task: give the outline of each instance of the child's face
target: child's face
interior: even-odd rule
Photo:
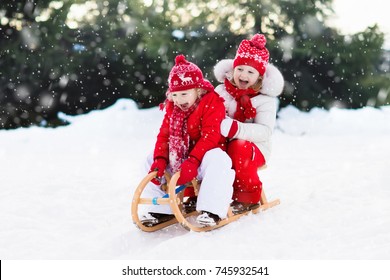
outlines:
[[[239,89],[247,89],[255,84],[258,80],[260,75],[258,71],[254,68],[250,66],[246,65],[240,65],[236,67],[235,66],[233,73],[233,79],[236,85]]]
[[[188,90],[172,92],[171,94],[172,96],[172,100],[176,106],[178,106],[181,110],[185,111],[187,110],[194,104],[198,97],[197,90],[195,89],[190,89]]]

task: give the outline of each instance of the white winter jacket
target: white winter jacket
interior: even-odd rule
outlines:
[[[276,115],[278,103],[277,96],[281,95],[284,85],[284,80],[282,75],[278,69],[269,63],[263,78],[263,83],[261,91],[261,94],[251,98],[252,105],[256,110],[256,117],[245,122],[238,122],[238,131],[234,137],[234,139],[240,139],[252,142],[259,148],[267,163],[269,159],[271,151],[271,138],[276,120]],[[214,75],[219,82],[223,83],[226,78],[230,80],[233,74],[233,59],[225,59],[217,63],[214,69]],[[215,90],[224,100],[227,116],[233,118],[236,110],[237,102],[227,91],[224,84],[220,84]]]

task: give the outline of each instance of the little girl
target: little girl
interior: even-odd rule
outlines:
[[[268,63],[269,59],[269,53],[265,46],[266,42],[265,35],[257,34],[250,40],[243,40],[240,44],[234,60],[226,59],[219,62],[214,69],[214,73],[218,81],[223,83],[216,88],[216,92],[223,98],[228,118],[221,122],[221,133],[229,139],[227,151],[233,162],[233,168],[236,172],[233,188],[234,188],[232,209],[235,214],[250,210],[258,207],[261,195],[262,185],[257,172],[260,167],[266,164],[269,159],[271,148],[271,138],[276,119],[277,103],[277,96],[281,94],[284,86],[284,81],[282,75],[276,67]]]
[[[203,78],[203,74],[199,67],[192,63],[187,61],[183,55],[178,55],[175,60],[175,65],[170,72],[168,80],[169,87],[165,104],[165,115],[156,142],[153,156],[148,159],[148,172],[157,171],[157,177],[145,187],[144,193],[149,197],[160,197],[165,194],[161,189],[161,179],[166,171],[173,174],[180,170],[180,176],[177,183],[179,185],[185,184],[196,178],[202,181],[195,209],[202,213],[197,218],[198,223],[208,226],[216,225],[221,219],[226,217],[231,200],[233,190],[232,186],[234,178],[234,173],[231,160],[225,151],[225,140],[220,131],[220,125],[225,116],[225,110],[223,101],[214,90],[210,82]],[[173,218],[169,205],[152,205],[141,220],[145,226],[153,226]]]

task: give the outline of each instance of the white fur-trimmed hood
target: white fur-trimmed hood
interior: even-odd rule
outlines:
[[[280,71],[272,64],[268,64],[265,73],[263,77],[263,83],[261,93],[270,96],[277,96],[281,94],[283,90],[284,86],[284,79]],[[233,65],[234,59],[225,59],[220,61],[215,65],[214,70],[214,74],[218,82],[223,83],[226,78],[230,80],[233,76]]]
[[[220,61],[214,66],[214,75],[216,78],[218,82],[223,83],[225,79],[226,79],[230,80],[233,76],[233,64],[234,60],[232,59],[224,59]]]

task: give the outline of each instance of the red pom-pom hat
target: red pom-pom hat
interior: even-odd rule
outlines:
[[[251,40],[243,40],[240,44],[237,51],[234,61],[233,66],[234,67],[241,65],[247,65],[252,67],[256,69],[262,77],[264,75],[269,59],[269,52],[265,46],[266,44],[266,37],[262,34],[255,34]]]
[[[175,59],[175,64],[171,70],[168,79],[169,88],[168,93],[170,92],[181,91],[196,88],[206,89],[204,90],[211,91],[215,89],[208,80],[204,79],[203,74],[199,67],[193,63],[187,61],[184,55],[178,55]]]

